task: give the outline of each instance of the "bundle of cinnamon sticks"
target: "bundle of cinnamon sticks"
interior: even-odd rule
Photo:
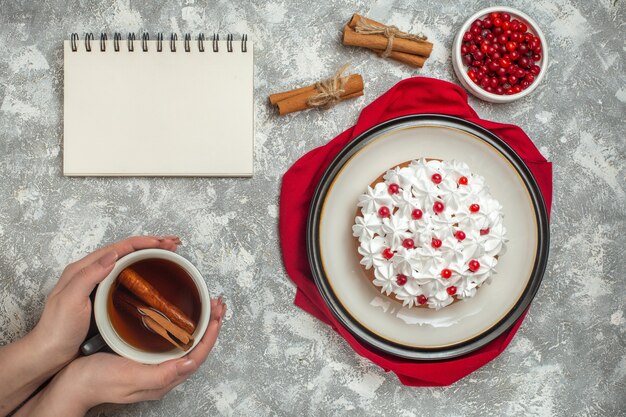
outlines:
[[[113,302],[116,307],[124,310],[137,319],[143,321],[144,325],[180,349],[186,351],[193,345],[194,339],[193,334],[196,324],[182,311],[161,295],[158,290],[154,287],[132,268],[126,268],[120,274],[118,278],[120,284],[128,290],[132,295],[119,291],[114,292]]]
[[[354,14],[350,20],[344,27],[342,40],[344,45],[364,47],[374,51],[379,54],[410,65],[421,68],[432,52],[433,44],[427,41],[425,35],[413,35],[403,32],[392,26],[388,26],[381,23],[356,14]]]
[[[270,103],[276,107],[280,115],[285,115],[290,113],[315,107],[320,108],[328,108],[340,101],[357,97],[363,95],[363,91],[364,85],[362,76],[358,74],[353,74],[346,76],[342,76],[348,66],[345,65],[337,71],[334,77],[316,83],[311,85],[284,92],[273,94],[269,96]]]

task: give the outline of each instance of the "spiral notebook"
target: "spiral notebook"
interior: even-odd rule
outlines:
[[[220,40],[218,34],[206,39],[203,34],[192,37],[189,33],[179,39],[176,34],[164,38],[160,33],[152,39],[145,33],[138,39],[132,34],[125,38],[116,33],[110,39],[103,33],[98,40],[91,33],[80,38],[76,33],[64,42],[64,114],[63,173],[68,176],[251,176],[253,172],[253,43],[244,36],[229,35]]]

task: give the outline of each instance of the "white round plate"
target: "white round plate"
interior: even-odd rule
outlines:
[[[463,120],[439,115],[421,115],[401,118],[376,127],[357,138],[332,163],[318,188],[311,207],[308,232],[309,258],[318,285],[331,309],[348,329],[377,348],[397,355],[418,359],[442,358],[461,355],[484,345],[509,328],[528,306],[538,287],[545,268],[548,242],[547,217],[539,189],[521,159],[503,142],[487,130]],[[351,230],[357,208],[357,199],[376,178],[386,171],[404,162],[422,157],[446,160],[456,159],[467,163],[472,172],[483,176],[493,196],[502,204],[508,239],[507,252],[500,257],[492,283],[483,285],[473,298],[460,301],[439,310],[424,308],[404,308],[402,304],[383,295],[370,281],[361,265],[356,242]]]

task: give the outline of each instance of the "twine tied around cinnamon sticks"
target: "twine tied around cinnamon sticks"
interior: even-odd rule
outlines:
[[[314,107],[326,109],[331,107],[340,101],[342,101],[342,96],[345,92],[345,87],[348,77],[341,76],[348,68],[350,64],[345,64],[335,73],[334,77],[315,83],[315,87],[320,93],[308,98],[307,103],[310,107]]]
[[[428,39],[423,33],[413,34],[401,31],[395,25],[377,25],[367,22],[363,17],[360,16],[354,28],[355,32],[367,35],[376,35],[381,34],[387,38],[387,45],[384,51],[380,55],[385,58],[389,57],[393,49],[394,38],[399,38],[420,41],[424,41]]]
[[[354,14],[348,23],[344,26],[342,39],[343,45],[364,47],[370,49],[383,57],[387,57],[404,63],[412,66],[421,68],[432,52],[433,44],[427,41],[423,34],[411,34],[400,31],[397,27],[381,23],[356,14]]]
[[[358,74],[344,75],[350,64],[346,64],[336,71],[333,77],[319,81],[311,85],[293,90],[270,95],[269,100],[271,104],[276,106],[281,116],[289,113],[312,108],[328,109],[341,101],[363,95],[363,78]]]

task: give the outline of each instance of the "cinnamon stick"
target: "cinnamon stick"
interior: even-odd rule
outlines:
[[[287,92],[274,94],[274,103],[277,107],[280,115],[284,115],[293,112],[304,110],[310,107],[308,103],[309,98],[313,97],[319,93],[315,85],[308,86]],[[351,74],[348,78],[344,86],[344,91],[340,96],[342,100],[353,98],[363,95],[363,91],[364,85],[362,76],[358,74]],[[272,96],[270,96],[270,102],[272,102]]]
[[[269,100],[272,105],[276,105],[279,102],[286,99],[300,94],[307,93],[311,93],[318,92],[314,84],[309,86],[303,87],[288,91],[279,93],[276,93],[269,96]]]
[[[179,327],[191,334],[195,331],[195,325],[191,319],[181,310],[166,299],[149,283],[135,271],[131,268],[126,268],[120,274],[118,278],[120,284],[126,288],[138,298],[149,306],[154,308],[160,311]]]
[[[140,301],[124,291],[120,290],[114,293],[113,298],[113,303],[119,310],[123,310],[137,319],[142,321],[147,327],[180,349],[186,351],[193,345],[194,339],[191,335],[184,330],[144,304]]]
[[[387,26],[381,23],[364,17],[357,14],[354,14],[350,21],[345,25],[343,33],[343,45],[364,47],[378,51],[382,51],[386,49],[389,40],[383,35],[366,34],[357,33],[354,29],[360,19],[377,26],[382,27]],[[428,58],[432,52],[433,44],[427,41],[420,41],[395,37],[393,40],[392,51],[422,56]]]

